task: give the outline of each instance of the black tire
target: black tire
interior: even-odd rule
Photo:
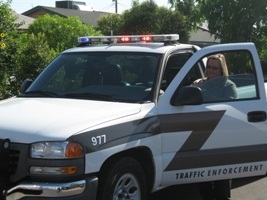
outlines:
[[[142,167],[134,158],[126,157],[108,164],[101,173],[99,180],[99,184],[97,200],[147,200],[147,183],[144,171]]]

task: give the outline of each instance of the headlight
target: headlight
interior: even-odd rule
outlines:
[[[38,142],[40,143],[35,143],[31,145],[31,152],[30,154],[32,158],[53,159],[62,159],[75,158],[79,158],[84,156],[84,151],[81,145],[77,143],[71,142]]]

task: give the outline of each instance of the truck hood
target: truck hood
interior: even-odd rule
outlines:
[[[11,99],[0,101],[0,139],[8,138],[13,142],[26,143],[30,143],[38,141],[64,140],[72,135],[94,126],[120,118],[138,113],[140,112],[141,107],[139,104],[135,104],[112,102],[96,101],[84,100],[64,99],[42,98],[11,98]]]

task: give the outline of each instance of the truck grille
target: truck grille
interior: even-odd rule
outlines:
[[[29,145],[27,144],[13,143],[11,142],[9,153],[9,174],[10,182],[13,183],[21,180],[27,177],[28,175],[28,165]]]
[[[10,150],[9,153],[9,173],[10,175],[14,175],[17,171],[18,164],[20,153],[18,150]]]

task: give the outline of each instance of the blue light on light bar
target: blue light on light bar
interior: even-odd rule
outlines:
[[[90,38],[86,37],[79,37],[78,39],[78,43],[88,43],[90,40]]]

